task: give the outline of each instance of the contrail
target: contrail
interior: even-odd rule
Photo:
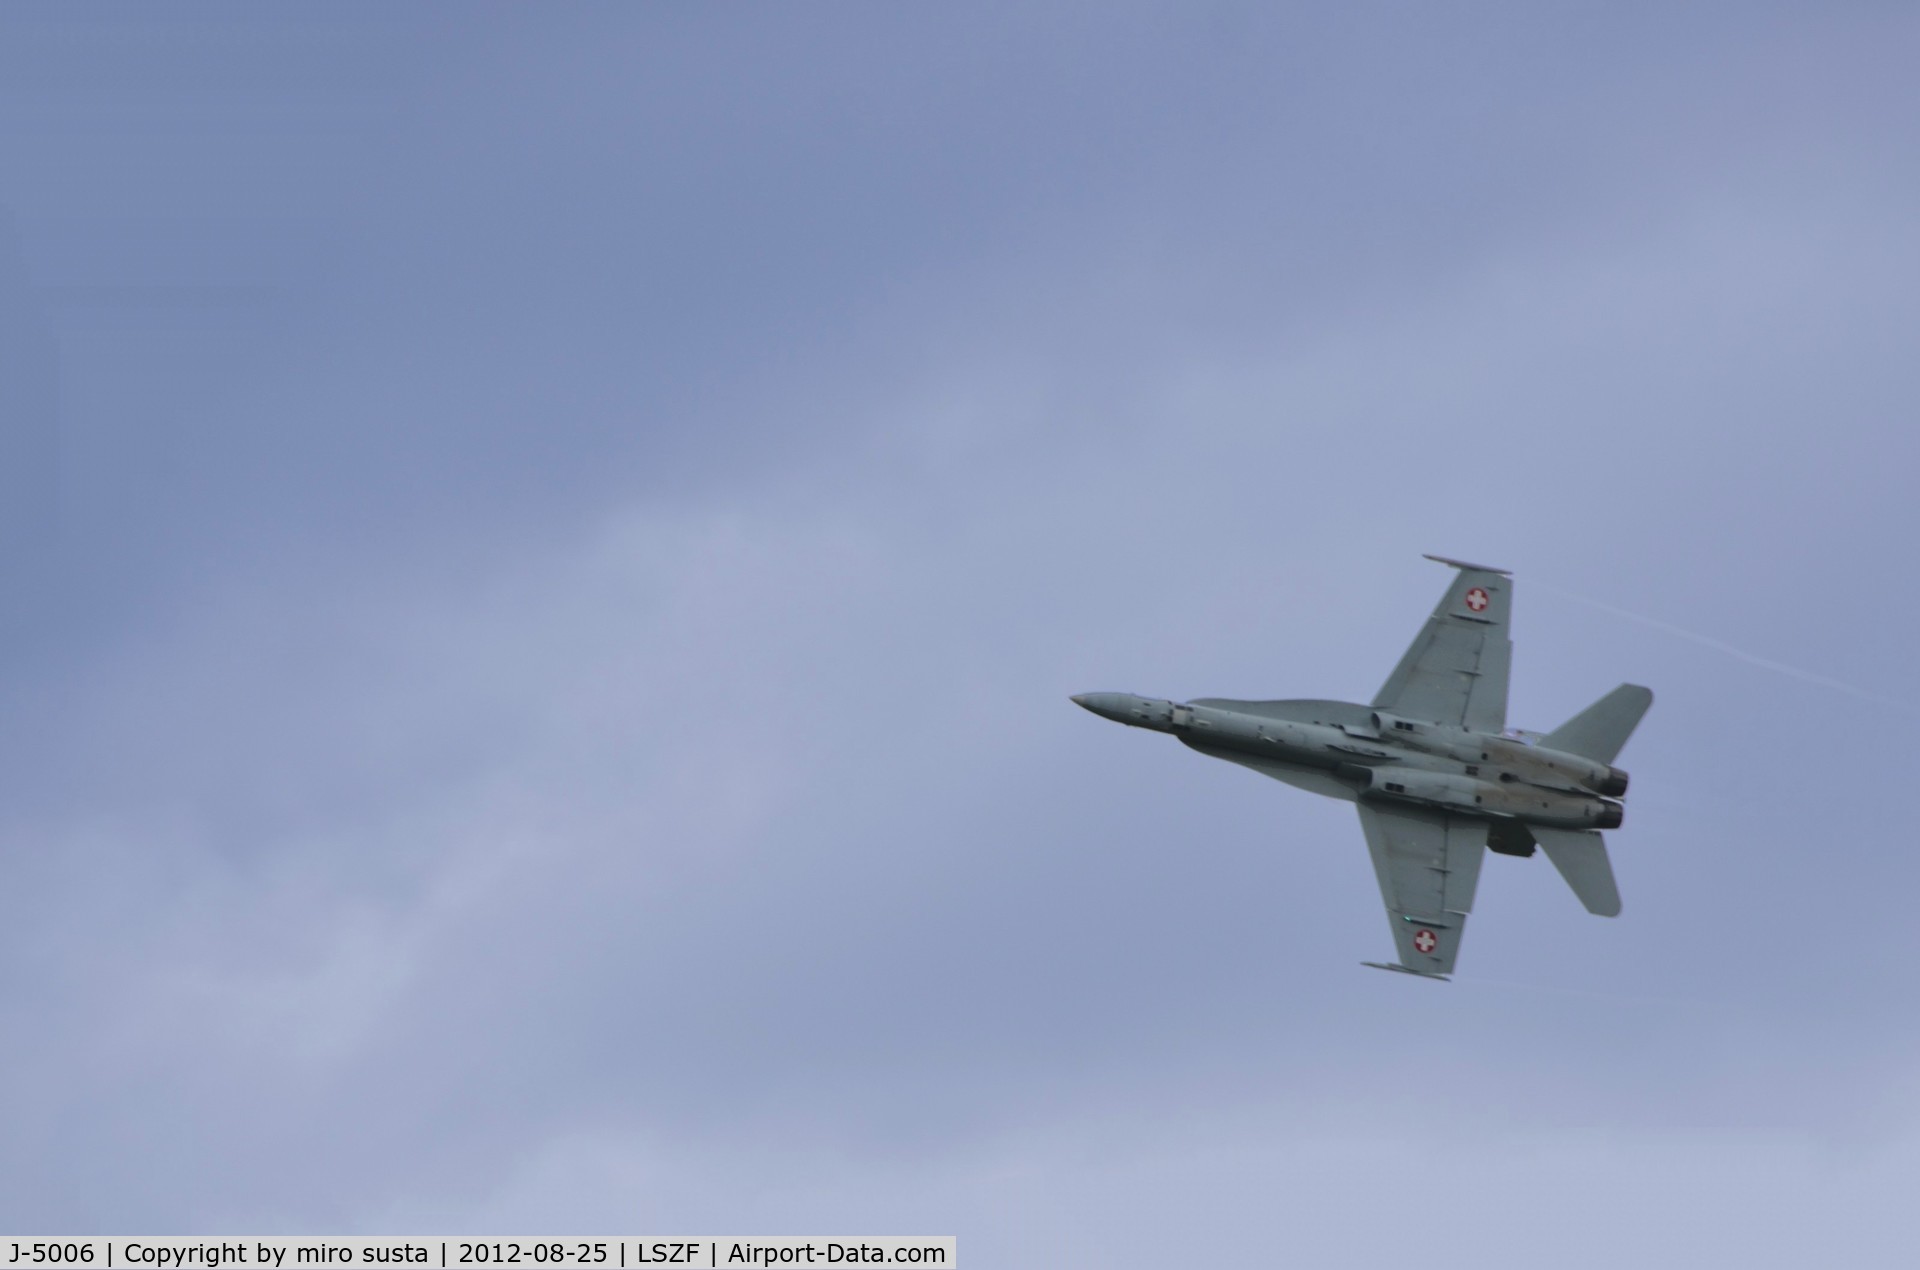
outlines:
[[[1845,682],[1756,655],[1720,640],[1681,628],[1656,619],[1534,581],[1532,587],[1717,650],[1753,665],[1813,684],[1829,688],[1877,705],[1899,705],[1883,695],[1873,694]]]

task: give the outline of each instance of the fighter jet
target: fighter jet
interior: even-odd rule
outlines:
[[[1513,584],[1509,571],[1428,555],[1458,571],[1452,584],[1370,705],[1321,700],[1253,701],[1203,697],[1184,704],[1125,693],[1087,693],[1070,699],[1103,718],[1172,735],[1191,748],[1316,793],[1355,802],[1393,934],[1399,961],[1364,965],[1445,981],[1453,971],[1486,850],[1524,858],[1540,847],[1590,913],[1615,917],[1622,906],[1601,830],[1620,827],[1629,775],[1612,763],[1653,701],[1649,688],[1624,683],[1545,736],[1505,730],[1511,645],[1508,634]]]

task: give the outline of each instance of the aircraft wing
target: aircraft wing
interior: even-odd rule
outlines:
[[[1502,570],[1429,556],[1458,570],[1453,582],[1372,703],[1373,707],[1410,718],[1495,733],[1504,729],[1511,648],[1508,632],[1513,580]]]
[[[1452,972],[1484,855],[1489,826],[1485,820],[1401,807],[1386,808],[1360,802],[1359,815],[1395,939],[1399,965],[1382,967],[1442,978]]]

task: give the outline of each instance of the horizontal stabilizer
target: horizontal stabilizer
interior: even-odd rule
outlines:
[[[1531,834],[1589,912],[1603,916],[1617,916],[1621,910],[1621,901],[1602,834],[1598,831],[1551,828],[1536,825],[1531,827]]]
[[[1653,695],[1649,689],[1638,685],[1622,684],[1540,741],[1544,747],[1578,755],[1604,763],[1612,763],[1652,703]]]

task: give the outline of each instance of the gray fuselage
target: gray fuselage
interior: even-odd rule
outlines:
[[[1072,698],[1086,709],[1116,722],[1171,734],[1197,749],[1234,752],[1265,763],[1325,773],[1349,788],[1356,799],[1407,803],[1492,819],[1567,828],[1604,829],[1620,826],[1624,811],[1616,799],[1627,789],[1627,773],[1607,764],[1498,735],[1416,720],[1346,703],[1301,701],[1180,703],[1123,693],[1088,693]]]

